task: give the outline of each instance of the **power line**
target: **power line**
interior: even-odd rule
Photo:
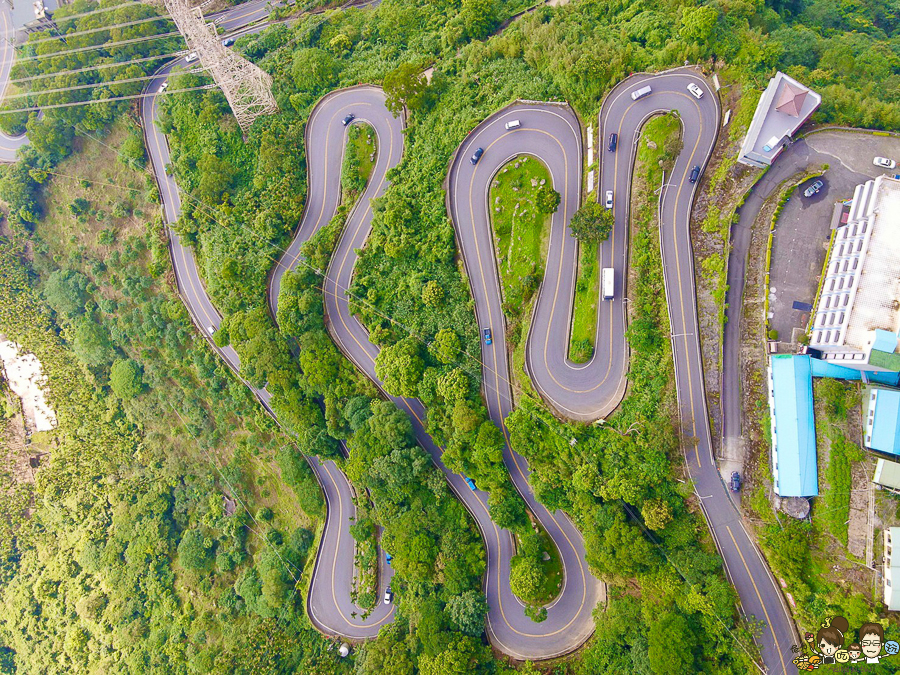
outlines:
[[[17,84],[52,77],[67,75],[78,74],[89,71],[120,67],[156,60],[164,59],[181,56],[188,52],[183,49],[173,52],[152,56],[143,57],[121,62],[115,62],[96,64],[73,70],[65,70],[41,74],[9,80],[8,84]]]
[[[143,98],[156,95],[165,95],[203,90],[215,89],[217,87],[213,84],[170,91],[148,92],[132,95],[125,95],[116,97],[101,99],[80,101],[57,104],[35,106],[10,110],[0,110],[0,115],[27,112],[86,105],[101,103],[123,101]],[[115,80],[113,82],[103,84],[115,84]]]
[[[60,23],[98,14],[121,9],[133,6],[139,6],[143,4],[139,2],[124,2],[117,5],[107,7],[103,7],[83,13],[63,16],[58,16],[59,12],[61,12],[62,8],[53,13],[53,19],[56,23]],[[159,8],[154,8],[158,11],[159,11]]]
[[[66,40],[70,38],[106,31],[138,25],[154,21],[161,21],[170,22],[172,21],[169,17],[159,16],[153,16],[119,24],[114,24],[68,33],[59,32],[57,36],[49,36],[38,40],[25,42],[21,45],[17,45],[17,48],[22,49],[29,46],[33,46],[45,42],[55,40]]]
[[[80,90],[97,87],[101,87],[135,82],[155,79],[158,75],[152,74],[138,77],[115,80],[110,80],[67,87],[43,90],[33,90],[4,97],[4,100],[29,97],[35,97],[45,94],[66,92]],[[198,66],[184,72],[184,74],[196,74],[204,72],[206,68],[198,64]]]
[[[98,49],[103,49],[111,47],[142,42],[180,35],[178,31],[165,33],[119,41],[109,42],[72,49],[56,51],[44,54],[38,54],[31,56],[22,56],[17,59],[18,62],[24,62],[31,61],[58,56],[62,56]],[[39,41],[38,44],[45,41]]]

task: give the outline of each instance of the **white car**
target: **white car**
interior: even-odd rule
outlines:
[[[215,335],[213,334],[217,331],[216,330],[214,326],[208,326],[207,329],[210,336]]]
[[[687,90],[697,99],[701,99],[703,96],[703,91],[697,84],[693,83],[689,83],[687,86]]]
[[[191,52],[185,59],[186,64],[187,63],[191,63],[197,60],[199,55],[195,52]]]
[[[169,83],[167,79],[166,81],[164,81],[160,87],[160,91],[165,91],[168,86]]]
[[[894,169],[896,166],[896,162],[892,159],[881,157],[875,157],[872,163],[876,166],[887,169]]]
[[[606,197],[605,204],[606,209],[613,209],[613,191],[609,190],[605,194]]]
[[[389,586],[385,591],[383,599],[383,603],[386,605],[391,604],[393,596],[393,594]]]

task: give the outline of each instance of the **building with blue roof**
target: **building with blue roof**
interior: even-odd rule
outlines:
[[[804,355],[773,355],[770,359],[768,374],[769,400],[771,415],[772,454],[772,470],[776,493],[782,497],[809,497],[818,495],[818,485],[815,424],[813,402],[811,357]]]
[[[864,396],[865,446],[873,450],[896,455],[900,455],[900,391],[871,385]]]

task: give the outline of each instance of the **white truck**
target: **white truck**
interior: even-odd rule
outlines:
[[[610,300],[614,298],[614,268],[602,268],[602,296],[604,300]]]

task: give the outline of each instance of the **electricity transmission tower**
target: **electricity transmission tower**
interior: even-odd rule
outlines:
[[[205,22],[201,8],[191,8],[187,0],[164,0],[165,6],[187,44],[188,49],[196,53],[200,61],[223,92],[238,123],[245,133],[257,117],[275,112],[278,106],[271,91],[272,80],[270,76],[257,66],[222,45],[214,26]]]

